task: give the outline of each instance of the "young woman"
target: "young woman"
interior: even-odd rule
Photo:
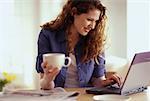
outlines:
[[[41,78],[40,83],[42,89],[51,89],[55,87],[78,87],[99,86],[105,86],[115,82],[119,85],[121,85],[120,77],[116,75],[117,74],[112,75],[108,78],[105,77],[105,72],[106,74],[105,67],[104,51],[105,39],[105,35],[104,33],[106,16],[105,14],[106,8],[101,4],[100,0],[68,0],[66,4],[64,6],[61,13],[58,16],[55,20],[47,23],[42,26],[42,29],[39,35],[38,44],[38,53],[36,65],[36,69],[38,73],[40,73]],[[71,65],[68,68],[64,67],[60,70],[56,67],[49,66],[46,62],[43,62],[42,55],[46,53],[63,53],[71,57],[72,61]]]

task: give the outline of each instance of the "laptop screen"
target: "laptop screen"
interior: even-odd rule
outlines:
[[[128,70],[128,71],[124,80],[124,82],[121,88],[121,94],[125,94],[130,93],[139,92],[140,90],[144,90],[150,83],[150,77],[149,79],[150,75],[150,52],[142,52],[144,53],[139,53],[135,54],[135,55]]]

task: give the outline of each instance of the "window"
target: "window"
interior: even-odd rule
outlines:
[[[36,72],[35,67],[35,61],[37,53],[37,39],[40,28],[40,25],[51,19],[48,18],[52,18],[57,15],[58,12],[54,13],[51,13],[52,9],[56,9],[56,7],[58,11],[60,7],[61,9],[62,1],[56,0],[0,0],[0,51],[0,72],[7,71],[5,72],[13,73],[17,75],[16,85],[21,86],[31,87],[35,87],[36,81],[35,76]]]

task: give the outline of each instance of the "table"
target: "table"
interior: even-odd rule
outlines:
[[[85,88],[65,88],[66,91],[79,91],[80,93],[79,98],[78,96],[77,101],[93,101],[92,97],[95,95],[91,94],[86,94],[85,90],[87,89]],[[150,101],[150,87],[148,87],[148,89],[143,92],[141,92],[136,94],[128,95],[131,97],[131,101]]]
[[[54,96],[55,98],[52,100],[52,98],[51,100],[52,96],[23,96],[15,95],[17,96],[12,95],[8,97],[6,96],[7,97],[3,97],[3,94],[0,98],[0,101],[21,101],[19,100],[24,101],[59,101],[57,100],[56,99],[56,96]],[[66,92],[67,90],[69,94],[70,92],[68,91],[76,91],[80,92],[80,94],[77,98],[77,101],[93,101],[93,99],[92,99],[94,95],[92,94],[86,94],[85,90],[88,88],[65,88]],[[148,89],[143,92],[135,94],[130,95],[131,99],[130,101],[150,101],[150,87],[148,87]],[[71,101],[73,100],[68,100],[64,99],[66,100],[60,100],[63,101]]]

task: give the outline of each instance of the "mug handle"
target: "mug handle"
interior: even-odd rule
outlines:
[[[68,67],[71,63],[71,58],[69,57],[65,57],[65,61],[67,58],[68,62],[68,63],[63,65],[64,67]]]

